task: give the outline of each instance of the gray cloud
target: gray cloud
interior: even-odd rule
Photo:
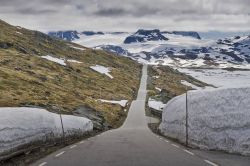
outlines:
[[[33,0],[27,3],[27,0],[1,0],[0,5],[0,18],[13,24],[17,24],[28,28],[41,30],[44,31],[61,29],[94,30],[101,30],[105,31],[110,30],[116,30],[133,31],[139,28],[160,28],[166,30],[188,30],[207,31],[211,30],[228,31],[242,31],[249,30],[250,24],[250,17],[249,13],[250,0],[164,0],[80,0]]]
[[[115,8],[103,9],[105,8],[101,9],[94,13],[95,14],[101,16],[118,16],[125,15],[127,12],[123,9]]]
[[[51,14],[57,12],[56,10],[50,9],[40,9],[28,8],[24,8],[19,10],[18,11],[19,14],[30,15],[36,15],[47,14]]]

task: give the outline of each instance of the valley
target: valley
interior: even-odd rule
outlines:
[[[45,142],[49,140],[64,138],[64,134],[75,139],[68,141],[76,146],[76,141],[97,134],[93,139],[99,137],[101,132],[105,132],[106,138],[100,138],[93,147],[90,154],[96,155],[98,149],[97,144],[102,145],[101,151],[105,151],[115,142],[113,150],[118,151],[121,139],[126,139],[125,144],[135,143],[144,147],[147,152],[151,148],[146,145],[152,141],[159,146],[164,146],[154,138],[149,136],[148,123],[151,128],[157,130],[157,134],[165,134],[168,128],[166,110],[169,104],[189,92],[194,93],[216,91],[217,88],[236,88],[250,86],[249,70],[250,36],[238,36],[225,39],[214,40],[202,39],[198,32],[188,31],[161,31],[157,29],[149,30],[140,29],[134,33],[130,32],[58,31],[45,34],[41,32],[29,30],[18,26],[13,26],[0,20],[0,113],[11,120],[11,113],[20,113],[36,122],[33,129],[29,124],[24,123],[21,118],[14,123],[10,122],[13,128],[8,126],[7,136],[12,131],[17,130],[16,148],[19,149],[19,139],[25,138],[27,147],[34,137],[35,145],[39,141]],[[184,159],[188,161],[190,165],[199,163],[204,166],[203,161],[196,157],[192,160],[184,155]],[[40,157],[66,145],[60,144],[48,149],[45,154],[38,153]],[[172,156],[183,154],[172,149],[168,152],[165,147],[159,149],[164,153],[169,152]],[[74,161],[77,165],[83,161],[78,155],[67,155],[68,158],[78,158]],[[45,159],[53,163],[67,163],[66,160],[54,161],[50,156]],[[143,143],[135,137],[141,138],[143,134],[147,136],[147,140]],[[21,164],[29,164],[35,159],[32,155],[30,160]],[[4,137],[3,143],[15,138]],[[35,129],[40,132],[30,135],[30,131]],[[94,159],[89,156],[89,162],[97,163]],[[164,156],[160,156],[161,163],[165,163]],[[86,153],[90,149],[84,148],[80,151]],[[183,101],[178,105],[178,109],[184,106]],[[105,163],[106,159],[100,160],[99,165]],[[151,118],[157,118],[155,122],[151,122]],[[140,134],[130,134],[138,130]],[[42,134],[41,138],[32,136]],[[157,117],[151,113],[156,111]],[[173,162],[178,162],[174,156]],[[26,124],[19,128],[19,124]],[[19,132],[20,128],[26,132]],[[209,158],[214,159],[210,153]],[[112,129],[116,129],[112,135]],[[3,154],[9,154],[3,150]],[[110,154],[115,158],[116,154]],[[132,148],[133,153],[137,150]],[[87,139],[88,144],[92,142]],[[159,133],[160,128],[163,132]]]

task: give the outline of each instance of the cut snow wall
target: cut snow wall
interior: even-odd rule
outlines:
[[[229,89],[220,89],[197,91],[188,91],[188,122],[189,146],[198,147],[202,149],[221,150],[233,153],[239,153],[245,155],[250,155],[250,88],[233,88]],[[185,128],[186,120],[185,122],[186,98],[185,94],[174,98],[168,102],[167,106],[164,109],[162,117],[162,122],[160,126],[160,129],[163,134],[169,137],[174,138],[185,144],[186,132]]]
[[[31,144],[34,142],[39,142],[39,141],[43,142],[56,139],[62,137],[62,130],[60,118],[60,115],[46,111],[47,110],[36,108],[28,108],[24,107],[14,108],[9,108],[0,108],[0,155],[15,151],[20,147]],[[93,126],[92,122],[88,119],[83,117],[78,117],[70,115],[62,115],[62,117],[65,133],[66,136],[77,135],[81,135],[86,132],[93,130]]]

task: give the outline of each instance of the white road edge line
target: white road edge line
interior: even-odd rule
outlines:
[[[191,155],[193,155],[195,154],[185,149],[184,150],[185,152]]]
[[[65,153],[65,151],[60,152],[59,154],[55,155],[55,157],[59,157],[61,155]]]
[[[83,144],[84,142],[85,141],[81,141],[80,143],[79,141],[79,144]]]
[[[72,149],[78,146],[76,145],[74,145],[69,148]]]
[[[173,146],[179,148],[179,146],[174,144],[170,144]]]
[[[204,160],[205,162],[213,166],[218,166],[218,165],[208,160]]]
[[[43,166],[47,164],[47,162],[44,162],[38,165],[39,166]]]

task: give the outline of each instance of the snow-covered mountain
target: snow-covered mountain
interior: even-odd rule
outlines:
[[[154,41],[169,40],[159,32],[161,31],[157,29],[151,30],[147,30],[139,29],[137,32],[129,36],[124,40],[124,44],[127,44],[141,42]]]
[[[64,39],[62,40],[72,41],[76,39],[78,39],[81,37],[77,36],[80,34],[76,31],[72,31],[70,30],[68,31],[64,31],[50,32],[47,34],[54,37]]]
[[[99,31],[97,32],[92,31],[88,31],[78,32],[74,30],[75,31],[69,30],[67,31],[59,31],[53,32],[53,31],[48,33],[48,35],[58,38],[68,41],[72,41],[78,39],[80,39],[80,36],[83,35],[89,36],[98,35],[104,35],[104,33]]]
[[[97,35],[104,35],[104,33],[99,31],[98,32],[90,31],[85,31],[81,32],[81,33],[88,36]]]
[[[196,32],[189,31],[185,32],[181,31],[175,31],[171,32],[156,30],[158,29],[150,30],[145,30],[141,29],[134,33],[120,32],[114,32],[94,33],[90,35],[82,33],[77,33],[78,38],[76,37],[73,42],[92,48],[101,49],[120,55],[129,57],[140,62],[152,64],[158,64],[183,67],[202,67],[225,68],[229,67],[242,68],[250,68],[250,36],[237,36],[235,37],[217,40],[209,40],[201,39],[200,35]]]

